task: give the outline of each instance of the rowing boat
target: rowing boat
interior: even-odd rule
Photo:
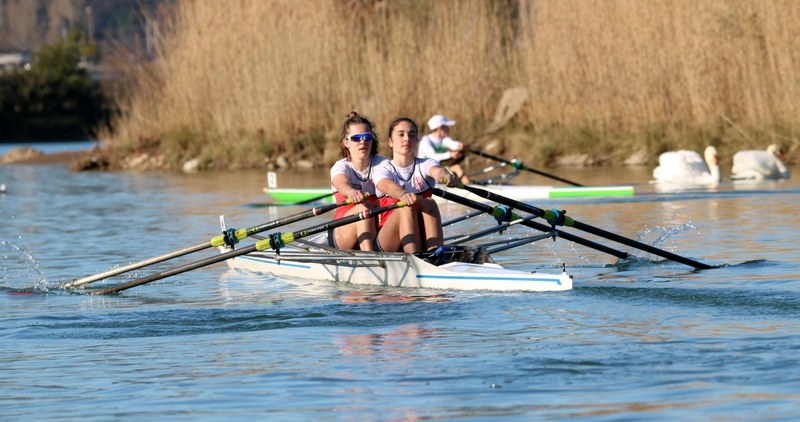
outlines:
[[[485,185],[480,187],[497,194],[513,198],[523,202],[544,199],[559,199],[605,197],[617,197],[632,196],[634,192],[634,186],[591,186],[583,187],[561,186],[511,185]],[[271,202],[277,204],[297,204],[312,201],[316,199],[328,203],[333,203],[332,189],[328,188],[267,188],[263,190],[270,198]],[[486,202],[483,198],[474,195],[467,191],[456,188],[447,188],[447,190],[459,195],[464,196],[477,201]]]
[[[256,252],[226,260],[231,268],[275,276],[281,278],[381,286],[454,290],[515,291],[539,292],[572,290],[573,277],[563,269],[560,275],[507,269],[495,263],[484,248],[461,246],[444,248],[444,252],[423,254],[347,251],[318,247],[312,243],[304,242],[308,246],[302,247],[294,246],[275,251]]]
[[[272,203],[281,205],[284,204],[301,204],[316,200],[326,203],[333,203],[334,199],[331,187],[325,188],[267,188],[263,190],[269,197]]]
[[[501,185],[482,185],[481,188],[492,193],[512,198],[522,202],[528,202],[533,200],[546,199],[557,199],[603,197],[615,197],[632,196],[634,193],[634,186],[585,186],[579,187],[565,186]],[[464,197],[474,200],[484,202],[489,202],[484,198],[473,194],[469,191],[457,188],[449,188],[442,186],[437,186],[443,189]]]

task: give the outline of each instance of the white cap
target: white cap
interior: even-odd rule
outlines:
[[[429,119],[428,124],[430,130],[435,130],[442,126],[451,126],[455,125],[455,121],[448,120],[444,115],[435,115]]]

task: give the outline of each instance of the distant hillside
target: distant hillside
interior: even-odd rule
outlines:
[[[101,46],[109,41],[113,40],[128,44],[143,43],[141,10],[155,8],[162,3],[168,3],[174,0],[0,0],[0,51],[34,51],[44,43],[51,43],[64,37],[72,27],[78,27],[87,33],[91,30],[94,40]]]

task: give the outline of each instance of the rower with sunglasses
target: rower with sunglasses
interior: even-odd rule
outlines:
[[[378,201],[374,184],[371,177],[375,167],[388,159],[377,155],[378,148],[374,131],[374,124],[367,118],[353,111],[346,118],[343,124],[340,141],[340,154],[342,158],[333,165],[330,172],[332,188],[335,192],[336,203],[350,199],[354,204],[337,208],[334,219],[339,219],[377,206]],[[373,251],[376,234],[376,225],[374,217],[336,228],[332,233],[328,233],[328,241],[331,246],[341,249],[356,249],[364,251]]]
[[[432,189],[437,182],[453,187],[457,179],[454,174],[440,166],[437,160],[417,158],[416,153],[419,140],[417,123],[408,117],[399,117],[390,124],[388,134],[388,142],[392,152],[392,160],[386,160],[374,168],[372,177],[382,207],[401,201],[415,206],[399,208],[381,214],[378,218],[379,229],[376,245],[379,250],[390,252],[401,251],[411,253],[434,250],[443,245],[443,235],[440,212],[436,203],[432,197]]]

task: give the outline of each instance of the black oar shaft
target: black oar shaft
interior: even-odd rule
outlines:
[[[494,248],[488,250],[489,255],[500,252],[530,243],[531,243],[553,236],[549,233],[545,233],[540,235],[527,237],[528,238],[519,239],[502,246]]]
[[[179,274],[253,252],[271,249],[277,249],[298,239],[376,216],[387,211],[406,206],[402,201],[385,207],[366,210],[358,213],[302,230],[293,232],[273,235],[252,245],[234,250],[168,270],[146,277],[102,289],[95,290],[91,294],[106,294],[115,293],[171,276]]]
[[[463,216],[450,220],[446,222],[442,223],[442,227],[445,227],[459,222],[468,219],[472,218],[476,216],[484,214],[484,211],[474,211],[472,212],[467,214]]]
[[[559,237],[590,248],[603,252],[621,259],[627,259],[630,255],[626,252],[617,250],[590,240],[579,237],[567,232],[555,229]],[[444,191],[438,188],[434,188],[434,194],[441,197],[463,205],[471,207],[492,214],[494,213],[495,209],[488,205]],[[552,227],[532,221],[525,221],[520,224],[544,232],[549,232],[553,230]]]
[[[536,216],[527,216],[529,217],[515,219],[511,221],[504,223],[494,227],[465,235],[452,237],[445,240],[449,243],[455,244],[459,244],[482,237],[497,232],[501,232],[511,226],[523,223]]]
[[[565,217],[563,224],[616,242],[630,246],[655,255],[699,269],[710,269],[715,267],[684,257],[675,254],[607,231],[575,220],[569,217]],[[540,216],[550,221],[557,215],[552,211],[546,211],[537,207],[520,202],[504,196],[495,194],[486,190],[469,186],[463,186],[463,188],[477,195],[495,202]]]
[[[618,250],[572,234],[558,229],[555,229],[559,237],[572,242],[585,246],[621,259],[625,259],[630,258],[630,255],[626,252]],[[548,232],[554,229],[550,226],[530,221],[522,224],[543,232]]]
[[[72,288],[97,281],[169,260],[216,246],[221,246],[225,244],[225,235],[217,235],[209,241],[187,248],[144,260],[97,274],[79,279],[60,285],[59,288]],[[233,237],[237,240],[241,240],[253,235],[285,225],[293,223],[304,219],[323,214],[336,208],[351,203],[350,201],[344,201],[339,203],[326,205],[318,207],[260,225],[234,231]]]
[[[699,269],[709,269],[714,268],[714,266],[706,264],[684,257],[675,254],[619,235],[607,231],[596,227],[573,220],[572,227],[622,244],[636,248],[655,255]]]
[[[468,152],[487,158],[503,163],[510,165],[520,169],[556,180],[578,187],[582,187],[584,185],[544,172],[528,167],[518,162],[514,162],[506,160],[500,157],[497,157],[479,150],[471,149],[467,149]]]

